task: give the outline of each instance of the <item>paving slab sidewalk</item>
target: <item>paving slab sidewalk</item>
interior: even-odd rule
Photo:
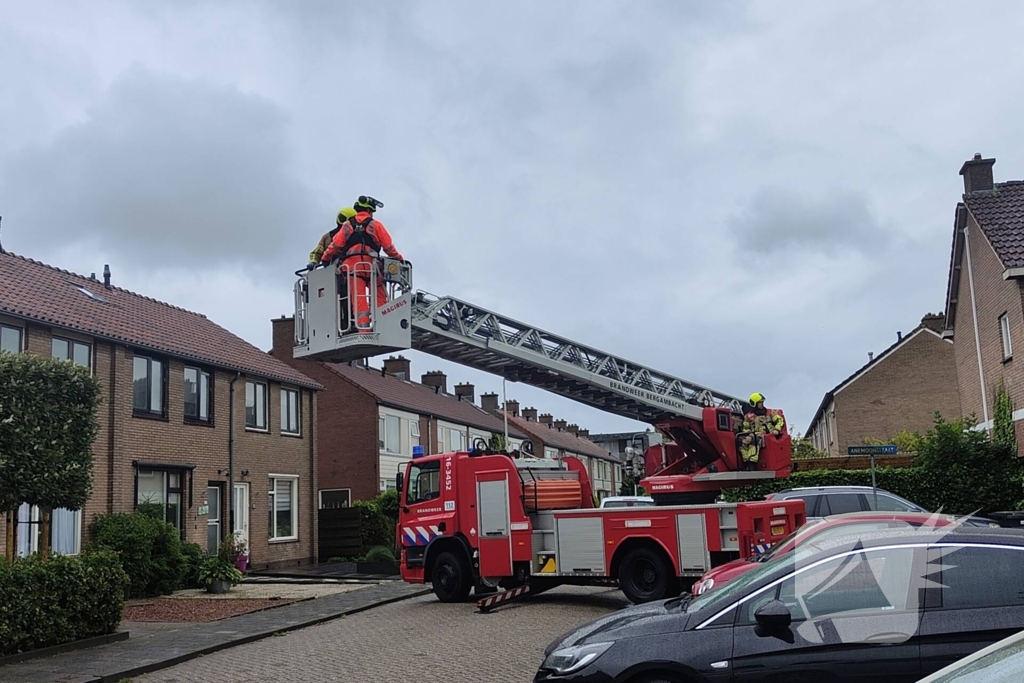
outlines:
[[[121,680],[171,666],[205,654],[272,636],[277,633],[313,625],[389,603],[425,594],[430,589],[400,582],[387,582],[359,589],[214,622],[186,625],[174,630],[154,629],[141,638],[130,637],[127,641],[89,648],[0,667],[0,683],[116,683]]]

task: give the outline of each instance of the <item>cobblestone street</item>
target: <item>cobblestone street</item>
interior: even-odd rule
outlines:
[[[321,625],[220,652],[135,679],[137,683],[245,683],[290,681],[317,683],[388,681],[449,681],[453,683],[500,683],[531,680],[541,660],[543,651],[552,639],[584,621],[628,605],[620,590],[564,587],[518,604],[514,603],[489,614],[478,614],[474,603],[441,604],[432,595],[403,601]]]

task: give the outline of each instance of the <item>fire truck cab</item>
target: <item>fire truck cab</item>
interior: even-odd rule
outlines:
[[[593,506],[591,486],[583,463],[571,456],[558,460],[512,457],[503,453],[476,450],[413,458],[399,482],[400,506],[397,529],[402,578],[411,583],[431,583],[437,598],[444,602],[463,601],[474,587],[481,596],[500,586],[511,590],[531,583],[533,594],[561,584],[618,584],[630,600],[637,603],[678,595],[710,568],[737,558],[757,554],[805,523],[802,501],[599,509]]]

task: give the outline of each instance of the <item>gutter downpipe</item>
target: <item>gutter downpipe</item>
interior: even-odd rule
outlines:
[[[980,342],[978,319],[975,294],[970,246],[969,241],[969,227],[965,224],[963,232],[966,252],[971,299],[973,324],[979,375],[984,424],[989,424],[989,418],[986,395],[987,391],[984,375]],[[991,433],[992,425],[988,425],[987,431]]]
[[[234,487],[234,386],[236,381],[241,377],[241,373],[236,373],[229,384],[229,429],[228,452],[228,489],[227,493],[229,505],[229,520],[228,530],[233,538],[235,530],[235,510]]]

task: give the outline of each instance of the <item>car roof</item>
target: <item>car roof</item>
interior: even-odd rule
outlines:
[[[835,486],[807,487],[795,487],[782,490],[776,493],[777,496],[784,493],[801,492],[858,491],[857,492],[877,490],[880,493],[887,493],[891,495],[897,495],[880,488],[873,489],[869,486],[851,485],[837,485]]]
[[[902,542],[949,543],[970,545],[989,544],[1009,545],[1024,547],[1024,535],[1011,529],[983,527],[936,527],[938,528],[896,529],[886,529],[859,533],[851,535],[838,535],[815,543],[816,548],[823,553],[841,552],[854,547],[872,548],[898,544]]]
[[[910,521],[926,521],[934,518],[947,522],[952,522],[959,518],[957,515],[923,512],[885,511],[869,510],[833,515],[828,515],[821,518],[822,522],[834,525],[859,521],[880,521],[887,520]]]
[[[648,496],[607,496],[601,500],[604,501],[628,501],[632,500],[639,501],[653,501],[653,498]]]

